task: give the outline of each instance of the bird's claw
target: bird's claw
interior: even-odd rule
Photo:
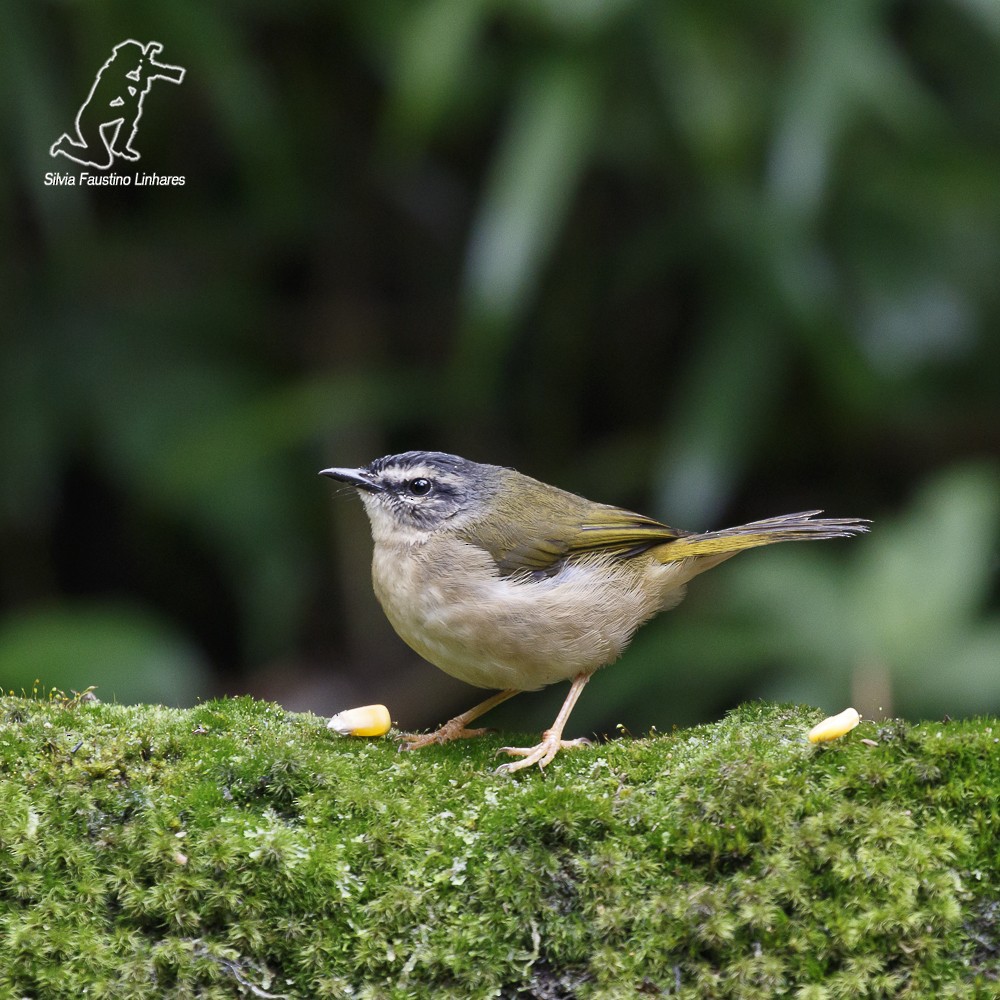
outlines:
[[[564,740],[556,736],[545,733],[540,743],[533,747],[526,748],[516,747],[502,747],[496,752],[523,757],[519,761],[503,764],[496,768],[495,773],[502,774],[509,774],[532,766],[536,764],[543,769],[552,761],[560,749],[568,749],[592,745],[592,741],[584,737],[571,740]]]
[[[447,724],[432,732],[423,734],[405,733],[398,734],[395,738],[399,741],[398,751],[411,751],[435,744],[444,744],[459,739],[473,738],[493,731],[487,728],[468,729],[460,726],[453,726]]]

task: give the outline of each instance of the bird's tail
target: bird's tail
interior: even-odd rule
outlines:
[[[780,542],[816,540],[850,537],[869,530],[867,519],[835,518],[820,518],[821,511],[807,511],[761,520],[723,530],[685,535],[657,547],[655,553],[664,563],[694,557],[728,557],[746,549]]]

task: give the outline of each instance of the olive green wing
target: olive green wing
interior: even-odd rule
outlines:
[[[587,503],[585,509],[555,514],[544,509],[533,511],[531,516],[522,520],[516,532],[506,525],[504,530],[492,533],[486,540],[481,536],[476,540],[490,551],[501,575],[526,574],[545,576],[554,574],[568,560],[598,553],[628,558],[688,534],[645,516],[616,507]]]
[[[469,539],[490,552],[501,575],[527,574],[541,576],[554,575],[567,561],[597,554],[627,559],[650,551],[652,557],[664,563],[696,558],[720,560],[753,547],[788,541],[815,540],[849,537],[869,530],[866,519],[822,518],[821,511],[808,511],[766,519],[718,531],[695,533],[672,528],[654,519],[618,507],[596,504],[565,493],[558,505],[539,495],[518,511],[518,516],[504,518],[501,526],[491,529],[482,523]]]

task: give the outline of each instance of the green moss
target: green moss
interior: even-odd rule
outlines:
[[[545,774],[494,775],[499,737],[400,755],[392,742],[337,739],[319,719],[248,699],[211,702],[190,711],[9,698],[0,705],[0,995],[37,998],[288,997],[591,997],[651,996],[796,998],[997,996],[998,989],[1000,722],[981,720],[919,725],[866,723],[837,743],[814,748],[803,737],[819,713],[789,706],[748,705],[714,725],[642,740],[625,739],[559,756]]]

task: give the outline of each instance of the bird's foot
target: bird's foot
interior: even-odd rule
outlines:
[[[396,737],[400,742],[399,751],[406,751],[416,750],[429,745],[438,744],[444,744],[455,740],[475,737],[491,732],[488,728],[469,729],[459,724],[454,724],[458,720],[452,720],[436,730],[425,734],[403,733]]]
[[[563,740],[558,732],[550,730],[543,732],[541,743],[529,748],[505,747],[496,752],[522,757],[522,760],[501,765],[496,769],[496,773],[509,774],[536,764],[543,769],[552,761],[560,749],[567,749],[593,745],[592,741],[586,738],[579,738],[572,740]]]

